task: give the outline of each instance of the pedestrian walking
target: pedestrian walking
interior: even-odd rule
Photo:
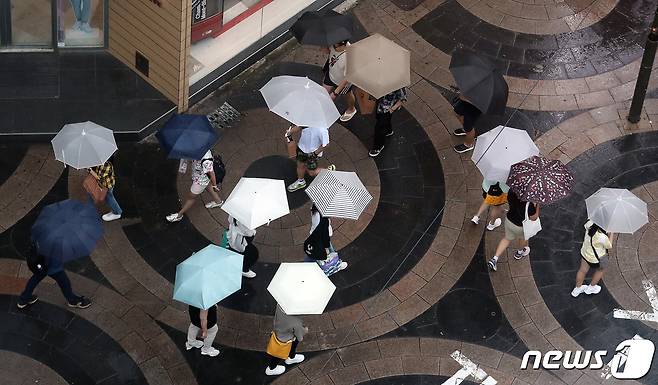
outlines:
[[[277,304],[273,324],[273,331],[269,340],[266,351],[269,356],[269,362],[265,371],[266,375],[271,376],[282,375],[287,368],[282,364],[291,365],[303,362],[305,358],[303,354],[297,354],[296,351],[299,342],[303,341],[304,336],[308,331],[308,327],[304,326],[300,318],[288,315]]]
[[[583,243],[581,249],[581,260],[580,267],[576,275],[576,285],[571,294],[574,298],[583,292],[588,295],[597,294],[601,291],[601,286],[598,284],[602,277],[609,261],[607,251],[612,248],[612,233],[608,233],[589,219],[584,225],[585,231]],[[590,268],[596,269],[589,285],[583,285],[586,275]]]
[[[308,238],[304,245],[306,256],[304,262],[317,262],[327,277],[347,268],[348,263],[341,260],[337,252],[330,241],[333,234],[330,218],[322,216],[320,212],[314,204],[311,208],[311,224]]]
[[[63,264],[59,258],[51,258],[47,259],[39,253],[36,245],[32,242],[26,258],[28,267],[33,274],[27,282],[23,291],[20,295],[16,306],[21,309],[33,304],[38,301],[38,296],[34,295],[33,292],[41,281],[48,276],[55,280],[67,301],[69,307],[84,309],[91,305],[91,301],[85,297],[74,294],[70,281],[64,269]]]
[[[454,150],[458,153],[464,153],[473,150],[476,135],[474,127],[475,123],[482,113],[482,112],[461,94],[460,93],[453,103],[453,108],[463,128],[458,128],[453,131],[453,134],[457,136],[465,136],[464,142],[461,144],[454,145]]]
[[[509,188],[505,183],[493,181],[489,181],[485,179],[482,183],[483,195],[483,201],[478,210],[471,220],[475,225],[479,224],[480,217],[490,206],[489,215],[489,221],[486,226],[487,230],[491,231],[498,227],[502,224],[502,218],[505,212],[503,206],[507,201],[507,195]]]
[[[289,147],[296,146],[295,153],[297,164],[297,180],[287,187],[288,192],[293,192],[306,187],[306,182],[304,178],[306,173],[312,176],[316,175],[321,171],[318,168],[318,162],[329,143],[329,134],[327,128],[291,126],[285,133],[285,138]],[[292,136],[299,133],[299,140],[296,144]],[[332,164],[327,168],[334,171],[336,167]]]
[[[213,168],[214,159],[210,149],[205,154],[202,159],[191,161],[192,169],[192,184],[190,188],[190,192],[185,202],[179,212],[171,214],[166,217],[167,221],[172,222],[177,222],[181,220],[186,212],[192,207],[200,194],[205,190],[209,192],[214,199],[204,206],[208,209],[219,207],[224,203],[219,194],[220,186]]]
[[[122,214],[122,210],[113,193],[114,187],[116,183],[116,178],[114,168],[112,162],[113,157],[111,157],[106,162],[99,166],[91,167],[88,171],[96,180],[98,185],[102,188],[106,190],[105,201],[112,210],[101,217],[105,221],[113,221],[121,218]],[[90,195],[89,198],[93,205],[94,200]]]
[[[219,355],[220,351],[212,346],[218,331],[217,318],[217,306],[213,305],[206,310],[189,305],[188,310],[190,318],[190,324],[188,328],[186,345],[186,350],[190,350],[193,348],[201,348],[201,354],[213,357]]]
[[[334,101],[340,95],[345,95],[347,104],[347,108],[340,118],[340,121],[345,122],[349,121],[356,113],[356,99],[350,83],[346,80],[346,64],[347,60],[346,49],[350,44],[348,40],[345,40],[332,45],[328,49],[328,57],[323,69],[323,85]]]
[[[391,137],[394,133],[392,125],[392,114],[401,108],[403,103],[407,101],[407,91],[405,86],[384,96],[377,101],[376,114],[376,118],[373,147],[369,152],[370,157],[375,157],[379,155],[384,148],[386,137]]]
[[[510,189],[507,196],[509,207],[505,221],[505,234],[497,246],[494,256],[488,261],[488,265],[491,270],[496,271],[498,258],[505,251],[512,241],[519,240],[522,247],[514,252],[514,258],[518,260],[530,254],[530,248],[524,232],[524,221],[527,219],[533,221],[538,220],[540,210],[539,205],[535,203],[523,201]]]
[[[250,229],[229,215],[228,218],[229,227],[227,233],[228,248],[244,256],[243,261],[242,276],[246,278],[255,278],[257,274],[250,269],[255,264],[259,257],[259,252],[253,242],[256,230]]]

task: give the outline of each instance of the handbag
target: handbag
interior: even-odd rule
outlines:
[[[280,341],[277,337],[275,332],[273,330],[272,332],[266,348],[266,353],[271,356],[282,359],[285,359],[289,358],[292,346],[292,340],[285,342]]]
[[[93,175],[89,174],[83,181],[83,187],[86,191],[91,196],[95,203],[98,203],[104,201],[107,193],[107,189],[101,187],[98,183],[97,179]]]
[[[528,215],[528,211],[530,202],[527,201],[525,211],[525,218],[522,223],[524,238],[527,240],[534,236],[542,229],[540,219],[538,218],[535,220],[530,220]]]

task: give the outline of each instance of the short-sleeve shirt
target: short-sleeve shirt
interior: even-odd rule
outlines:
[[[525,219],[526,202],[519,199],[519,197],[510,189],[507,197],[509,206],[509,210],[507,214],[507,219],[515,225],[518,226],[522,226]],[[530,217],[536,213],[536,206],[534,203],[530,203],[528,209],[528,216]]]
[[[339,52],[335,50],[333,46],[331,46],[328,60],[329,68],[329,77],[331,81],[337,85],[344,80],[346,72],[346,51],[344,50]]]
[[[188,306],[188,311],[190,316],[190,320],[192,324],[200,328],[201,328],[200,317],[200,309],[196,307],[192,306]],[[217,324],[217,306],[213,305],[208,309],[207,324],[207,328],[209,329]]]
[[[326,128],[307,127],[302,129],[300,139],[298,143],[298,148],[306,154],[310,154],[322,146],[327,146],[329,143],[329,138],[328,129]]]
[[[213,161],[209,159],[205,160],[196,160],[192,161],[192,178],[193,182],[203,186],[210,184],[210,179],[206,173],[213,171]]]
[[[115,175],[112,163],[108,161],[101,165],[90,168],[93,172],[97,174],[99,178],[98,181],[99,185],[104,188],[109,189],[113,188],[115,184]]]

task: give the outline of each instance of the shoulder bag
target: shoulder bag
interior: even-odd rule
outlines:
[[[523,230],[524,234],[524,238],[527,240],[534,236],[542,229],[540,219],[538,218],[535,220],[530,220],[528,214],[529,206],[530,202],[527,201],[525,211],[525,218],[522,223]]]
[[[99,203],[104,201],[107,193],[107,189],[101,187],[98,183],[98,181],[93,175],[89,174],[84,180],[83,187],[86,191],[91,196],[95,203]]]

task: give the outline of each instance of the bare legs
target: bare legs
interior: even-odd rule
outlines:
[[[495,256],[501,256],[503,252],[507,249],[511,242],[511,241],[506,238],[503,238],[499,243],[496,249]],[[524,247],[528,246],[528,241],[526,240],[520,240],[520,248],[524,248]]]
[[[182,217],[194,204],[196,200],[199,195],[189,192],[186,200],[183,205],[181,209],[177,214],[177,216]],[[205,189],[206,191],[210,193],[213,198],[214,202],[221,202],[222,200],[218,192],[214,190],[210,184],[208,184]]]
[[[483,199],[483,201],[478,210],[476,214],[477,217],[481,217],[484,212],[486,211],[487,207],[490,207],[489,214],[489,223],[493,223],[496,219],[502,219],[504,212],[502,206],[489,206]]]
[[[581,259],[581,264],[579,269],[576,275],[576,287],[579,287],[583,285],[586,275],[590,268],[588,264],[585,260]],[[593,286],[597,285],[603,277],[604,270],[600,268],[594,272],[590,285]]]

